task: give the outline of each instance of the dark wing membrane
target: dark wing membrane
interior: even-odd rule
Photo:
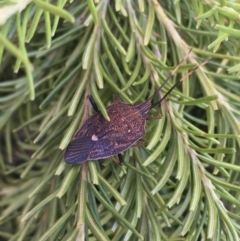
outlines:
[[[81,137],[73,140],[72,141],[67,148],[65,153],[64,156],[65,162],[71,164],[75,164],[82,163],[88,160],[88,156],[91,150],[94,146],[97,143],[93,141],[92,142],[91,137]]]

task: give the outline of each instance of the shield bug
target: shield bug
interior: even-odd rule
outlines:
[[[65,161],[70,164],[77,164],[85,162],[89,160],[98,160],[118,155],[129,148],[145,135],[145,126],[147,117],[150,110],[157,105],[159,105],[180,82],[200,66],[205,64],[207,60],[200,65],[193,69],[184,77],[176,82],[167,92],[162,98],[155,103],[152,103],[152,100],[160,90],[164,87],[167,82],[177,70],[184,60],[186,59],[187,55],[185,57],[178,65],[163,83],[155,92],[152,96],[148,98],[145,102],[136,104],[128,104],[121,101],[119,97],[109,106],[107,107],[107,111],[110,118],[110,121],[105,120],[101,113],[98,110],[93,98],[89,95],[89,99],[96,112],[88,119],[85,122],[76,133],[73,139],[67,147],[64,157]],[[124,164],[123,163],[120,158],[120,164]]]

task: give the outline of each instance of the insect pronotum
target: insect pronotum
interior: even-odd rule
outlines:
[[[177,70],[190,53],[190,51],[181,62],[176,67],[173,71],[163,83],[155,92],[152,96],[148,98],[145,102],[132,105],[122,102],[119,97],[109,106],[106,108],[111,121],[106,121],[97,107],[91,95],[89,99],[96,112],[88,119],[85,122],[76,133],[67,148],[64,157],[65,161],[70,164],[77,164],[85,162],[89,160],[97,160],[115,156],[123,152],[129,148],[141,138],[145,135],[145,126],[147,117],[150,110],[157,105],[159,105],[179,83],[192,73],[199,67],[207,63],[207,60],[192,70],[185,76],[174,84],[161,99],[152,104],[152,100],[156,95],[165,85]],[[124,163],[119,155],[120,164]]]

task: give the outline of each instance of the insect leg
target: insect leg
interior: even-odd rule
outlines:
[[[156,119],[161,119],[163,115],[162,112],[161,106],[161,102],[160,101],[159,106],[160,113],[156,116],[151,117],[147,117],[146,120],[151,121],[158,120]]]
[[[162,114],[159,114],[159,115],[152,117],[145,118],[147,119],[145,120],[152,121],[157,120],[162,118]]]
[[[123,156],[120,154],[118,154],[119,164],[121,166],[125,165],[124,164]]]
[[[140,147],[145,145],[145,142],[143,140],[139,140],[131,147]]]
[[[88,98],[93,108],[96,112],[99,112],[99,110],[92,96],[90,95],[88,95]]]

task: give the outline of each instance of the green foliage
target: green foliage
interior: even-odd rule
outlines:
[[[239,240],[239,213],[240,209],[239,194],[240,155],[239,66],[239,32],[240,4],[235,1],[155,1],[106,0],[70,1],[60,0],[56,2],[33,0],[24,11],[11,16],[0,29],[0,105],[1,109],[0,124],[1,131],[0,174],[0,240],[114,240]],[[62,158],[64,150],[81,124],[91,113],[86,96],[91,93],[105,119],[109,118],[106,109],[117,93],[127,103],[142,102],[147,99],[192,47],[192,53],[160,94],[166,93],[176,80],[185,76],[181,86],[173,91],[167,100],[161,105],[162,119],[148,122],[143,146],[135,146],[124,153],[125,167],[117,166],[111,159],[72,166],[65,163]],[[200,68],[190,76],[186,76],[189,70],[209,57],[213,57],[206,66]],[[150,116],[157,116],[160,110],[156,106]]]

